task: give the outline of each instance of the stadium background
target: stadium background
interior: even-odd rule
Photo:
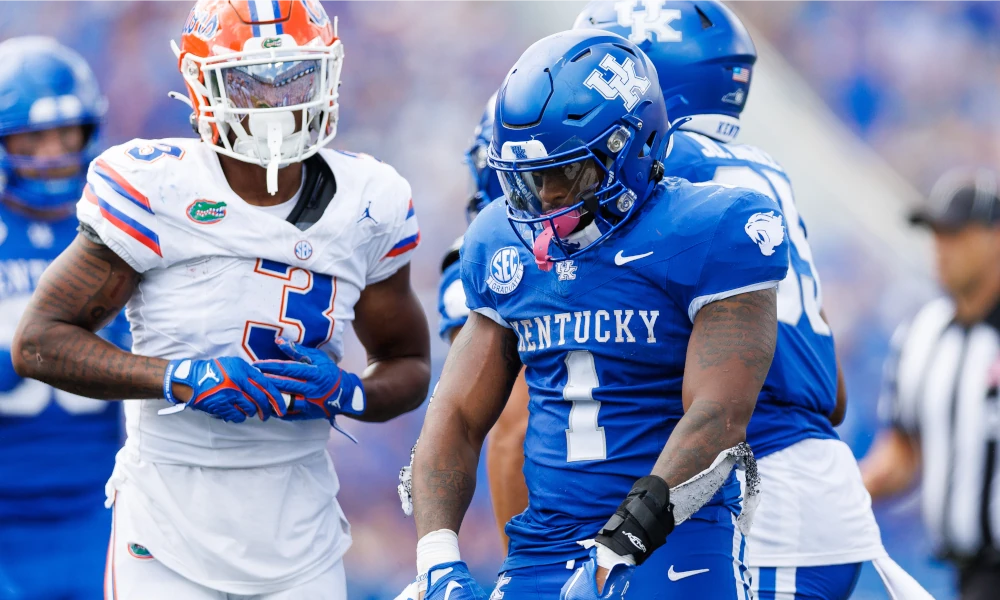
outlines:
[[[929,269],[927,238],[904,227],[904,210],[944,169],[959,164],[1000,164],[1000,3],[929,2],[741,2],[733,5],[753,29],[761,56],[745,116],[745,140],[762,146],[784,164],[791,175],[824,283],[824,304],[834,329],[849,388],[850,410],[840,433],[860,457],[868,449],[876,426],[881,364],[892,329],[936,291]],[[378,3],[325,3],[329,14],[338,16],[346,57],[342,80],[340,133],[333,146],[372,154],[394,165],[411,182],[424,240],[414,257],[413,280],[435,329],[438,267],[441,254],[466,225],[461,212],[471,184],[462,157],[484,103],[521,52],[537,38],[570,27],[583,3],[574,2]],[[0,8],[0,39],[27,34],[51,34],[82,53],[92,65],[111,104],[103,139],[110,145],[136,137],[190,136],[188,109],[165,94],[183,88],[168,41],[179,37],[189,2],[4,2]],[[412,578],[415,537],[412,523],[401,515],[395,491],[396,475],[422,422],[423,410],[385,425],[348,424],[362,441],[357,447],[338,437],[330,442],[342,483],[341,501],[352,522],[355,542],[347,560],[352,599],[391,598]],[[876,508],[888,551],[938,598],[953,597],[950,571],[935,560],[920,527],[918,499],[913,494]],[[463,556],[484,582],[491,581],[499,561],[499,547],[482,476],[476,499],[462,529]],[[854,598],[885,598],[874,572],[867,567]],[[435,339],[434,366],[439,371],[448,347]],[[347,359],[354,367],[364,362],[356,342]]]

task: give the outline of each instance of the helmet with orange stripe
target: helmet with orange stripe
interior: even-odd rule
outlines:
[[[304,160],[334,139],[338,119],[338,89],[344,50],[336,34],[336,22],[330,19],[318,0],[199,0],[191,11],[183,30],[180,47],[174,46],[193,110],[192,124],[200,137],[218,153],[267,168],[268,192],[277,192],[277,171],[281,167]]]

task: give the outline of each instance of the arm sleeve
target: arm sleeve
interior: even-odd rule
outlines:
[[[409,184],[390,167],[386,166],[388,170],[382,179],[368,198],[374,204],[388,208],[374,212],[370,203],[367,208],[374,214],[385,214],[385,226],[382,237],[375,245],[370,260],[366,283],[370,285],[387,279],[410,262],[413,253],[420,241],[420,234]]]
[[[757,192],[745,192],[743,196],[731,203],[718,220],[713,232],[704,240],[672,258],[668,266],[669,292],[678,304],[686,311],[692,324],[700,309],[710,303],[740,294],[774,287],[785,277],[789,264],[788,248],[782,214],[773,201]]]
[[[106,153],[92,162],[88,171],[87,182],[81,199],[77,205],[77,216],[83,228],[89,227],[95,235],[139,273],[163,265],[163,260],[158,219],[147,196],[130,181],[128,170],[106,158]],[[84,236],[90,237],[84,229]]]
[[[439,334],[444,341],[450,342],[451,333],[454,329],[462,327],[466,322],[470,311],[467,305],[461,275],[461,262],[453,262],[444,268],[439,290],[438,306],[440,319]]]

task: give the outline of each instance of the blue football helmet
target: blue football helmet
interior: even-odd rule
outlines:
[[[738,119],[745,105],[750,85],[752,68],[757,58],[756,49],[747,29],[731,10],[720,2],[712,0],[674,1],[650,0],[592,1],[577,18],[573,28],[608,30],[626,37],[646,53],[656,68],[668,112],[673,120],[699,115],[722,115]]]
[[[503,195],[499,180],[494,170],[488,166],[487,159],[488,149],[493,137],[493,128],[495,108],[497,94],[495,92],[488,101],[481,119],[474,132],[473,143],[466,153],[466,163],[472,174],[475,190],[467,205],[467,218],[470,223],[489,203]]]
[[[628,40],[616,34],[598,30],[573,30],[550,35],[529,47],[508,74],[498,94],[493,135],[487,163],[498,172],[507,203],[508,218],[520,239],[534,254],[539,268],[549,270],[554,262],[572,259],[607,238],[648,198],[663,175],[663,160],[670,135],[666,109],[658,86],[656,72],[646,55]]]
[[[101,94],[92,71],[81,56],[51,38],[29,36],[9,39],[0,44],[0,177],[7,182],[0,181],[0,192],[31,208],[49,209],[62,207],[78,200],[85,183],[87,165],[97,154],[96,139],[108,103]],[[81,152],[56,158],[44,159],[8,154],[2,140],[8,135],[73,125],[85,126],[86,142]],[[50,178],[31,178],[20,175],[18,169],[44,170],[69,166],[79,166],[79,172],[70,177]]]

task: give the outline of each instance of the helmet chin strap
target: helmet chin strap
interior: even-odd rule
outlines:
[[[580,210],[574,210],[545,222],[543,231],[536,237],[533,246],[533,251],[536,263],[539,269],[546,272],[551,270],[552,262],[549,250],[554,233],[564,238],[574,231],[583,215]]]
[[[293,136],[295,128],[295,120],[292,112],[277,112],[266,114],[251,114],[248,118],[248,128],[252,139],[239,141],[238,145],[251,145],[256,146],[251,150],[260,158],[267,157],[266,176],[268,194],[275,195],[278,190],[278,173],[282,155],[294,151],[298,141],[298,136]]]

